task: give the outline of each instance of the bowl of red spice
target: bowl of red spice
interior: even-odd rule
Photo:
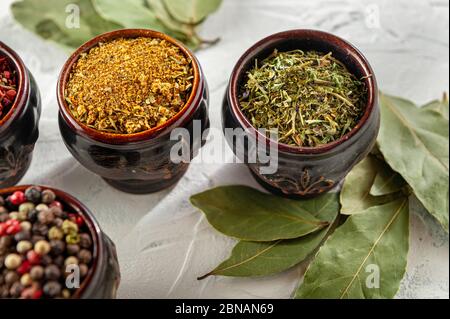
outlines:
[[[172,148],[181,141],[169,138],[173,129],[184,128],[189,134],[188,139],[180,142],[189,144],[189,152],[185,158],[192,159],[203,144],[201,135],[209,126],[208,110],[209,96],[208,87],[199,63],[191,51],[178,41],[162,33],[150,30],[136,29],[126,29],[103,34],[91,40],[76,50],[63,67],[59,78],[57,91],[59,107],[59,122],[61,134],[66,145],[75,158],[86,168],[103,178],[107,183],[120,190],[131,193],[147,193],[159,191],[176,183],[184,174],[189,166],[189,161],[175,162],[171,160],[170,155]],[[193,134],[196,123],[201,134]]]
[[[0,188],[15,185],[24,175],[27,171],[31,163],[33,150],[39,134],[38,130],[38,126],[41,110],[41,101],[38,87],[31,73],[28,71],[20,57],[10,48],[0,40]]]
[[[342,181],[350,170],[370,152],[376,141],[380,123],[377,83],[374,73],[367,59],[350,43],[332,34],[314,30],[291,30],[272,35],[258,42],[245,52],[233,69],[223,103],[223,128],[241,128],[252,143],[247,143],[244,152],[237,151],[236,139],[227,138],[228,143],[238,157],[245,162],[258,182],[271,192],[292,197],[310,197],[319,195],[332,189]],[[261,168],[267,166],[268,161],[247,161],[255,157],[255,143],[277,150],[268,155],[272,162],[276,162],[276,170],[265,173]]]
[[[62,191],[42,186],[21,186],[0,190],[0,298],[45,299],[114,298],[120,281],[120,272],[114,244],[101,230],[96,220],[87,208],[75,198]]]

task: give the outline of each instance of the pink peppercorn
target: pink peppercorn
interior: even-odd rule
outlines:
[[[29,250],[27,254],[27,259],[31,265],[38,265],[40,262],[40,258],[39,254],[38,254],[33,250]]]
[[[13,205],[17,206],[25,202],[26,200],[26,198],[24,192],[20,191],[15,191],[10,197],[9,195],[9,200]]]

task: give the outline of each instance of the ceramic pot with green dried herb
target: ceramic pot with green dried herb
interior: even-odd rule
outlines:
[[[249,49],[241,58],[232,73],[223,108],[223,120],[225,128],[244,128],[251,137],[258,137],[259,141],[268,143],[270,138],[269,133],[276,130],[279,136],[271,141],[278,151],[278,170],[272,174],[261,174],[261,169],[265,164],[260,161],[252,162],[247,161],[255,150],[252,145],[245,149],[244,160],[258,181],[266,188],[275,193],[299,197],[315,196],[330,190],[341,181],[354,165],[366,156],[373,146],[378,132],[380,119],[376,78],[366,58],[349,43],[333,35],[324,32],[309,30],[293,30],[276,34],[262,40]],[[228,139],[229,144],[237,155],[236,143]],[[263,134],[256,130],[264,128],[268,134]]]

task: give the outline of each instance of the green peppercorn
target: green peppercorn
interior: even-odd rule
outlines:
[[[45,240],[41,240],[37,242],[36,242],[34,246],[34,251],[41,256],[46,255],[50,252],[51,248],[49,243]]]
[[[9,254],[5,259],[4,263],[7,269],[14,270],[16,269],[20,266],[22,262],[22,258],[17,254],[16,254],[12,253],[14,254]]]
[[[78,233],[78,225],[75,223],[69,220],[65,220],[63,223],[62,227],[64,234]]]
[[[44,190],[41,194],[41,199],[43,203],[48,205],[54,201],[55,201],[56,197],[55,193],[53,191],[46,189],[48,190]]]
[[[29,231],[32,229],[32,226],[30,222],[26,221],[22,221],[20,224],[22,230]]]
[[[69,299],[71,296],[71,294],[69,290],[68,289],[64,289],[62,292],[62,297],[66,299]]]
[[[76,257],[72,256],[71,256],[67,258],[66,257],[65,263],[64,261],[65,266],[72,265],[78,265],[79,263],[78,259]]]
[[[29,202],[25,202],[20,205],[18,211],[27,214],[32,210],[36,207],[35,206],[33,203]]]
[[[73,233],[66,236],[66,243],[69,244],[78,244],[80,242],[80,238],[79,234]]]
[[[17,212],[10,212],[9,214],[9,218],[12,219],[19,220],[19,213]]]
[[[21,254],[25,254],[25,253],[33,248],[33,246],[31,242],[26,240],[21,240],[23,241],[19,241],[16,247],[17,252]]]
[[[35,208],[38,212],[45,210],[48,210],[49,208],[46,204],[40,203],[42,204],[38,204]]]
[[[20,283],[25,287],[29,286],[31,285],[33,281],[30,275],[30,274],[27,273],[23,275],[22,276],[20,279]]]
[[[48,238],[51,240],[60,240],[64,237],[64,233],[63,232],[59,227],[54,226],[52,227],[51,227],[48,233]]]

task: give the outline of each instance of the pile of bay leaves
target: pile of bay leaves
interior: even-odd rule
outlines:
[[[205,213],[210,224],[224,234],[239,239],[229,258],[199,280],[211,275],[243,277],[272,275],[286,270],[300,263],[310,263],[302,280],[294,294],[296,298],[393,298],[405,273],[409,246],[409,203],[415,196],[448,234],[449,190],[449,135],[448,102],[446,98],[441,101],[434,101],[420,108],[408,100],[380,94],[381,126],[376,146],[372,153],[355,167],[347,177],[340,193],[329,193],[310,200],[292,200],[267,194],[245,186],[228,186],[215,188],[193,196],[190,202]]]
[[[206,45],[212,44],[216,41],[208,41],[200,38],[197,29],[208,16],[219,8],[222,0],[19,0],[12,4],[11,9],[15,19],[28,29],[42,37],[72,49],[77,47],[94,37],[105,32],[126,28],[142,28],[151,29],[165,33],[178,39],[194,50]]]

